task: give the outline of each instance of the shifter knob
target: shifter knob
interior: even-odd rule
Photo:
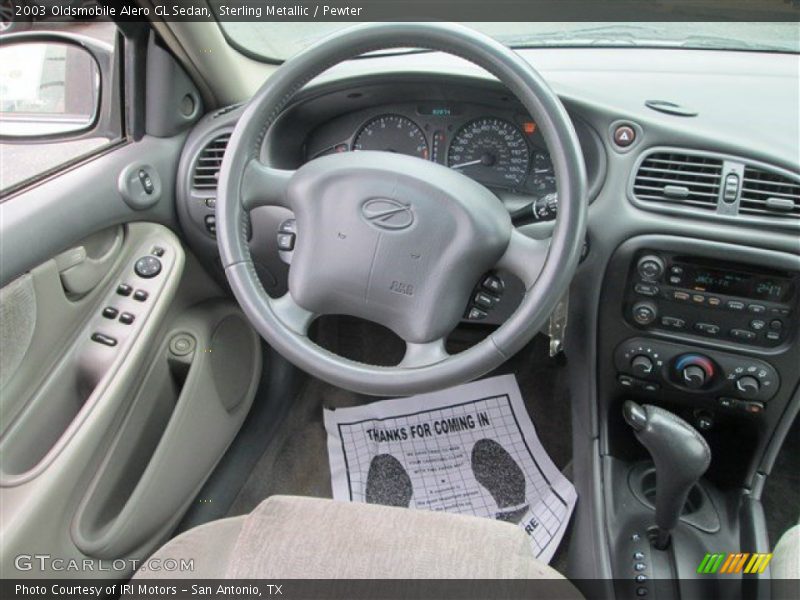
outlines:
[[[625,401],[622,414],[633,429],[638,440],[647,448],[655,464],[656,474],[656,524],[660,531],[655,544],[657,548],[663,549],[669,544],[669,533],[676,526],[689,492],[709,466],[711,457],[710,449],[706,441],[690,424],[667,410],[651,405],[641,406],[631,401]]]

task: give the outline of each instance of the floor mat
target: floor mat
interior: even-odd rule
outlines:
[[[519,388],[513,375],[505,375],[418,396],[375,402],[362,406],[324,411],[334,499],[457,513],[497,519],[519,525],[529,537],[535,556],[546,562],[552,558],[566,529],[576,498],[575,489],[553,463],[542,446],[523,405]]]

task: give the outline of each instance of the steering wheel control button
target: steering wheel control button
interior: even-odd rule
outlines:
[[[113,307],[109,306],[104,308],[102,312],[102,316],[107,319],[115,319],[118,314],[118,309]]]
[[[124,283],[118,285],[116,292],[118,295],[125,296],[129,296],[132,292],[133,288],[129,285]]]
[[[641,278],[648,281],[657,281],[663,276],[665,268],[665,263],[658,255],[645,255],[637,262],[637,270]]]
[[[137,260],[134,266],[134,271],[139,277],[147,279],[157,276],[162,271],[162,265],[160,260],[154,256],[144,256]]]
[[[133,323],[135,319],[135,315],[129,312],[123,312],[119,317],[119,322],[126,325],[129,325]]]
[[[95,342],[111,347],[117,346],[117,340],[110,336],[97,332],[92,334],[91,339]]]
[[[634,305],[632,311],[633,320],[639,325],[644,326],[651,324],[657,318],[657,310],[655,305],[650,302],[641,302]]]
[[[297,233],[296,223],[296,219],[287,219],[280,224],[279,231],[283,233]]]
[[[482,282],[482,287],[491,292],[498,295],[502,294],[504,288],[504,284],[501,278],[494,275],[487,275]]]
[[[467,315],[467,319],[472,320],[481,320],[486,318],[488,314],[487,312],[476,307],[471,307]]]
[[[172,337],[169,343],[169,349],[171,353],[177,356],[185,356],[194,351],[196,344],[195,339],[190,335],[186,333],[178,333]]]
[[[133,297],[133,299],[137,301],[142,302],[146,301],[149,296],[148,292],[144,290],[138,289],[134,292]]]
[[[632,145],[636,138],[636,133],[633,127],[629,125],[623,124],[616,127],[614,134],[614,141],[616,145],[622,148],[626,148]]]
[[[208,233],[213,236],[216,236],[216,219],[215,215],[207,215],[204,220],[205,227]]]
[[[277,238],[277,246],[280,251],[289,252],[294,249],[296,237],[294,233],[278,233]]]

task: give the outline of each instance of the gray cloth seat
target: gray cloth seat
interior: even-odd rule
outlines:
[[[302,497],[274,496],[264,501],[251,514],[207,523],[177,536],[153,555],[156,559],[177,558],[194,559],[194,571],[169,575],[190,578],[335,579],[427,579],[444,578],[467,579],[564,579],[559,573],[534,557],[527,536],[515,525],[488,519],[437,512]],[[156,578],[160,573],[139,572],[135,579]]]

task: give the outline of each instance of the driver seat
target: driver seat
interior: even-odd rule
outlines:
[[[535,558],[527,536],[518,526],[490,519],[439,512],[293,496],[273,496],[263,501],[251,514],[210,522],[185,532],[170,541],[150,558],[194,559],[194,572],[171,572],[168,576],[198,579],[247,578],[272,579],[508,579],[559,579],[576,598],[582,596],[558,572]],[[158,578],[159,572],[141,570],[134,579]]]

